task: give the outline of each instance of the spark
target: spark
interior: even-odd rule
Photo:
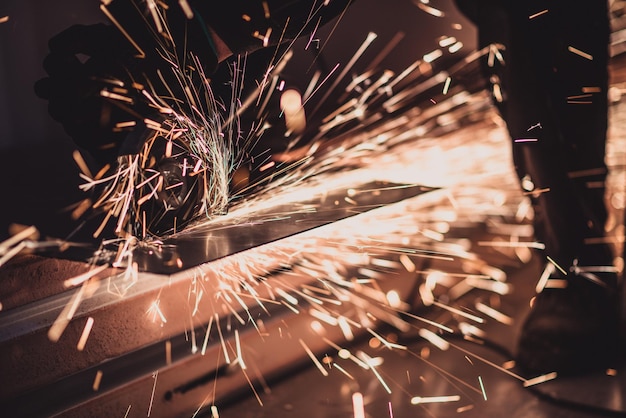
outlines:
[[[115,93],[107,91],[108,90],[101,90],[100,95],[103,97],[121,101],[131,104],[133,104],[134,100],[130,97]]]
[[[93,268],[88,271],[84,273],[69,279],[67,279],[63,282],[63,286],[67,288],[76,286],[81,284],[85,282],[94,277],[100,273],[106,270],[110,266],[107,264],[103,264],[103,265]]]
[[[385,278],[386,276],[387,275],[382,272],[380,272],[372,269],[366,268],[358,268],[357,273],[365,277],[370,279],[379,280]],[[348,202],[355,205],[357,205],[357,203],[353,200]]]
[[[415,265],[412,261],[406,254],[402,254],[399,259],[402,264],[408,273],[409,272],[413,272],[417,269]]]
[[[538,242],[524,242],[518,241],[514,242],[504,241],[478,241],[476,245],[483,246],[495,247],[516,248],[530,248],[542,250],[545,249],[545,244]]]
[[[550,192],[551,189],[548,187],[546,188],[536,189],[524,193],[525,196],[530,196],[537,197],[545,193]]]
[[[281,303],[289,309],[296,314],[298,314],[300,313],[298,309],[295,308],[295,307],[283,300],[281,300]],[[319,324],[320,327],[322,327],[320,323],[318,322],[314,322],[310,325],[312,325],[316,323]]]
[[[443,92],[441,92],[445,95],[447,94],[451,83],[451,77],[447,77],[443,88]]]
[[[34,226],[30,226],[23,229],[11,237],[0,243],[0,254],[4,253],[9,248],[22,241],[33,237],[38,234],[37,228]]]
[[[543,15],[549,12],[549,10],[547,9],[543,9],[545,10],[540,11],[529,16],[528,19],[531,20]]]
[[[417,7],[426,13],[435,17],[441,18],[445,16],[444,12],[440,10],[428,5],[421,1],[413,0]]]
[[[443,52],[439,49],[436,49],[424,55],[423,58],[424,62],[428,63],[432,63],[433,62],[437,59],[443,56]]]
[[[402,314],[436,327],[442,330],[447,332],[452,333],[454,332],[451,328],[437,322],[429,320],[429,319],[418,316],[408,312],[401,312]]]
[[[443,351],[447,351],[450,346],[448,342],[444,339],[438,335],[431,331],[425,328],[421,328],[418,332],[421,337],[425,339],[438,348]]]
[[[595,86],[587,86],[582,88],[583,93],[599,93],[603,90],[599,87]]]
[[[80,218],[92,207],[92,203],[91,199],[87,198],[80,202],[72,212],[70,217],[74,220],[76,220]]]
[[[96,373],[94,380],[92,384],[92,390],[95,392],[99,390],[100,384],[102,379],[103,373],[100,369]]]
[[[271,161],[266,164],[260,167],[259,170],[261,172],[262,172],[274,167],[276,164],[276,162],[275,161]]]
[[[317,40],[315,36],[318,29],[319,25],[321,21],[321,16],[316,23],[315,27],[309,36],[308,42],[304,48],[305,50],[309,50],[308,49],[311,44],[312,43],[316,43],[319,48],[319,40],[318,38]]]
[[[364,401],[362,393],[358,392],[355,392],[352,396],[353,410],[354,418],[365,418],[366,416],[365,410],[364,407]]]
[[[318,69],[313,75],[309,81],[307,87],[302,95],[303,103],[306,103],[313,92],[321,75],[321,73]],[[335,67],[335,69],[338,68],[338,63]]]
[[[387,393],[391,394],[392,392],[390,388],[384,380],[378,371],[375,366],[375,359],[371,357],[367,354],[363,352],[358,352],[361,359],[368,367],[379,381]]]
[[[580,94],[582,95],[577,95],[567,96],[568,101],[572,101],[580,99],[584,99],[593,97],[593,95],[591,94]]]
[[[159,305],[161,301],[157,299],[152,302],[146,312],[146,314],[152,317],[152,322],[155,322],[157,317],[160,318],[160,319],[163,324],[167,323],[167,320],[165,316],[161,310]]]
[[[1,258],[0,256],[0,267],[6,263],[9,260],[19,253],[24,249],[27,247],[27,243],[23,241],[19,243],[12,248],[5,252]]]
[[[512,318],[502,313],[495,309],[480,302],[477,302],[475,306],[478,311],[483,313],[496,320],[497,321],[502,323],[506,325],[510,325],[514,322]]]
[[[495,63],[496,58],[500,64],[504,65],[504,58],[500,50],[504,48],[504,46],[497,44],[492,44],[488,46],[488,66],[490,67],[494,67]],[[498,83],[495,84],[499,87]]]
[[[214,392],[207,395],[198,406],[191,417],[192,418],[196,418],[200,412],[204,407],[209,400],[211,398],[215,399],[215,384],[214,386],[213,391]],[[217,407],[213,404],[210,409],[212,414],[211,417],[214,418],[214,413],[217,414]],[[215,407],[215,411],[213,410]]]
[[[557,378],[557,372],[551,372],[531,379],[525,380],[524,379],[523,385],[525,388],[537,385]]]
[[[487,396],[483,382],[482,377],[480,376],[478,376],[478,378],[480,386],[483,396],[484,401],[487,401]]]
[[[503,368],[508,370],[512,369],[516,366],[516,362],[513,360],[509,360],[511,361],[506,361],[502,366]]]
[[[429,361],[424,353],[418,354],[411,351],[407,353],[423,362],[451,381],[454,381],[463,386],[476,393],[477,394],[481,394],[480,390],[476,388],[467,382],[447,371],[443,368],[438,366],[432,362]],[[427,350],[428,354],[431,351]],[[423,380],[422,378],[419,379]]]
[[[339,349],[338,353],[339,357],[343,359],[347,359],[351,358],[351,354],[349,350],[345,349]],[[365,366],[364,368],[366,368]]]
[[[349,359],[360,367],[364,369],[368,369],[369,367],[367,364],[357,357],[352,354],[349,350],[341,347],[324,337],[323,340],[326,344],[333,348],[337,351],[339,357],[345,360]]]
[[[472,314],[439,302],[437,301],[433,301],[432,303],[433,305],[438,307],[449,311],[457,315],[459,315],[466,318],[481,324],[484,323],[484,319]]]
[[[521,376],[510,371],[503,367],[498,365],[487,359],[469,351],[459,346],[452,343],[449,343],[451,347],[456,349],[473,358],[477,359],[486,364],[522,382],[528,381]]]
[[[64,307],[60,314],[57,317],[48,331],[48,337],[51,342],[58,342],[58,341],[65,330],[70,321],[73,317],[79,305],[82,301],[87,289],[87,282],[84,282],[82,286],[75,292],[73,294],[69,302]]]
[[[93,178],[93,176],[81,154],[78,150],[75,150],[72,154],[73,158],[83,173],[90,178]]]
[[[459,329],[463,335],[467,338],[472,338],[472,336],[475,336],[481,338],[485,338],[486,336],[486,332],[481,329],[475,326],[465,322],[460,322],[458,325]]]
[[[7,14],[6,16],[0,17],[0,24],[3,23],[5,23],[9,21],[9,17]]]
[[[187,19],[192,19],[194,18],[194,14],[193,10],[189,4],[187,0],[178,0],[178,2],[185,15]]]
[[[144,120],[154,134],[139,155],[119,159],[118,165],[100,172],[94,179],[88,170],[81,169],[85,183],[81,189],[87,191],[106,185],[104,194],[97,198],[94,207],[102,207],[107,213],[96,233],[97,237],[111,218],[115,221],[121,243],[114,266],[132,265],[132,252],[138,241],[142,243],[158,242],[159,237],[151,233],[147,225],[145,205],[153,199],[158,202],[159,190],[175,188],[179,183],[164,183],[162,175],[146,165],[157,136],[162,134],[167,142],[167,157],[192,150],[189,160],[185,159],[183,172],[205,178],[207,184],[223,192],[218,196],[205,189],[201,209],[196,213],[205,225],[219,227],[219,221],[241,220],[260,207],[272,208],[271,203],[281,200],[294,203],[302,195],[309,196],[330,190],[337,178],[348,185],[365,177],[406,177],[408,172],[399,161],[420,159],[426,166],[419,172],[434,173],[432,179],[425,179],[424,184],[444,182],[444,187],[454,183],[464,169],[456,167],[450,173],[442,172],[446,167],[429,170],[428,163],[440,160],[437,155],[421,156],[430,140],[424,137],[425,146],[419,145],[410,153],[405,143],[419,132],[423,136],[432,132],[425,128],[430,119],[442,117],[440,106],[455,100],[465,103],[477,103],[489,97],[461,95],[441,101],[422,118],[411,120],[395,117],[379,129],[368,124],[369,102],[385,91],[390,95],[390,103],[396,100],[414,101],[427,88],[444,82],[444,95],[448,93],[454,71],[443,73],[428,79],[411,91],[402,91],[400,81],[410,82],[409,75],[422,64],[431,62],[444,54],[440,49],[423,56],[423,61],[394,79],[389,74],[377,80],[363,77],[377,88],[366,89],[363,95],[342,105],[329,121],[335,123],[339,116],[363,122],[362,130],[367,137],[359,138],[359,146],[344,145],[319,157],[311,151],[294,169],[284,170],[284,180],[269,185],[265,191],[249,198],[234,202],[228,192],[228,177],[243,157],[231,148],[238,132],[231,137],[228,131],[241,129],[233,121],[247,103],[270,103],[269,91],[265,101],[260,93],[230,112],[231,117],[220,118],[216,123],[207,120],[215,109],[213,103],[202,104],[198,92],[186,87],[186,96],[179,99],[193,104],[194,108],[187,111],[169,106],[160,98],[141,88],[141,95],[167,119]],[[246,322],[239,314],[245,308],[250,320],[257,326],[236,288],[241,290],[241,296],[251,296],[259,306],[263,302],[280,303],[297,314],[309,315],[326,323],[340,327],[345,339],[354,338],[352,330],[371,333],[379,343],[390,349],[407,350],[403,346],[383,337],[371,328],[380,320],[407,330],[410,318],[424,322],[446,332],[454,332],[450,327],[403,311],[399,294],[383,291],[376,282],[389,276],[387,270],[406,269],[409,273],[417,270],[412,258],[421,257],[445,261],[467,260],[472,254],[457,245],[446,242],[446,231],[427,222],[417,228],[413,217],[398,216],[399,213],[424,213],[423,209],[437,208],[437,217],[448,219],[438,200],[427,197],[425,203],[418,201],[390,209],[385,216],[361,217],[342,231],[305,238],[291,248],[282,250],[279,259],[283,259],[288,250],[295,254],[285,265],[318,281],[319,289],[312,285],[293,287],[273,284],[265,280],[266,275],[251,275],[246,285],[232,269],[218,268],[220,285],[231,288],[215,292],[241,324]],[[485,218],[484,207],[470,203],[465,213],[463,204],[469,194],[482,195],[484,190],[465,183],[459,190],[452,186],[446,191],[452,203],[447,213],[452,213],[451,221],[479,215]],[[380,360],[359,352],[360,359],[322,336],[323,325],[318,321],[311,321],[311,328],[315,323],[323,340],[336,349],[340,359],[349,359],[359,366],[372,371],[388,393],[392,392],[376,369]],[[234,349],[223,335],[219,317],[216,312],[209,320],[201,352],[205,354],[212,325],[215,320],[221,345],[227,364],[232,363],[227,351]],[[354,65],[375,38],[371,33],[331,86],[330,93],[350,71],[356,71]],[[510,289],[506,283],[476,276],[459,275],[465,284],[489,285],[496,292]],[[334,74],[338,64],[318,86],[319,72],[303,96],[305,104]],[[354,258],[357,271],[368,276],[366,281],[350,280],[345,271]],[[239,333],[235,329],[235,360],[245,370]],[[308,346],[300,339],[300,344],[324,376],[329,374]],[[271,296],[259,296],[252,292],[257,282],[254,276],[261,277]],[[149,307],[147,314],[166,322],[157,298]],[[463,311],[437,302],[441,308],[478,322],[482,319]],[[207,303],[200,290],[196,294],[195,305],[189,305],[193,316],[201,312],[200,305]],[[344,168],[348,159],[360,166],[351,173],[342,172],[341,177],[328,174]],[[278,82],[280,71],[268,71],[263,89]],[[241,265],[254,266],[263,264],[263,260],[241,257]],[[334,306],[350,306],[351,315],[334,312]],[[119,95],[119,100],[129,99],[122,91],[106,90],[107,95]],[[345,259],[334,262],[320,259],[345,253]],[[171,363],[171,343],[166,342],[166,364]],[[223,216],[207,216],[227,207],[229,213]],[[399,255],[399,262],[384,260],[387,254]],[[358,195],[346,196],[354,206],[358,206]],[[136,279],[137,271],[136,264],[126,272]],[[449,39],[442,48],[462,45]],[[351,379],[351,375],[336,363],[331,364]],[[321,307],[296,309],[307,303],[317,304]],[[428,403],[438,398],[418,397],[421,403]],[[259,165],[263,170],[269,170],[274,161]],[[216,137],[191,139],[211,132]],[[493,270],[494,279],[503,278],[502,272]],[[84,278],[72,284],[88,283],[89,278]],[[266,41],[270,33],[258,34]],[[391,92],[392,87],[401,91],[394,96]],[[209,177],[215,173],[222,183]],[[497,48],[491,53],[500,60]],[[154,377],[153,397],[155,392],[157,370]],[[211,407],[212,415],[217,416],[217,408]],[[77,297],[72,306],[77,306],[81,299]],[[498,209],[497,216],[501,216],[505,209]],[[274,219],[290,215],[276,214]],[[429,331],[434,336],[445,342],[439,335]],[[116,128],[131,127],[123,123]],[[454,397],[438,397],[452,401]],[[132,240],[126,236],[140,235]],[[431,191],[430,196],[442,197]],[[389,415],[393,416],[390,402]],[[418,248],[423,244],[426,250]]]
[[[374,57],[366,69],[366,71],[378,68],[381,63],[382,63],[384,59],[400,42],[405,37],[405,33],[401,32],[397,32],[393,37],[389,43]]]
[[[572,46],[568,46],[568,51],[580,56],[588,60],[593,60],[593,56],[578,49]]]
[[[202,289],[196,294],[195,301],[195,305],[193,310],[191,314],[192,317],[196,315],[198,313],[199,309],[200,302],[202,299],[204,293]]]
[[[452,45],[457,42],[457,39],[455,37],[451,36],[443,36],[439,41],[439,46],[443,48],[448,47]]]
[[[568,287],[568,281],[564,279],[560,279],[550,278],[546,283],[544,287],[545,288],[553,288],[551,289],[558,288],[562,289]]]
[[[211,329],[214,318],[214,316],[210,317],[206,332],[205,331],[205,336],[202,347],[201,351],[201,355],[205,355],[207,347]]]
[[[164,34],[163,26],[159,17],[156,2],[156,0],[147,0],[147,6],[148,10],[152,16],[154,22],[156,26],[156,32],[160,34]]]
[[[153,405],[154,398],[156,387],[158,376],[158,370],[151,375],[154,380],[153,386],[151,394],[150,401],[147,413],[147,416],[150,417]]]
[[[547,260],[559,270],[563,275],[567,276],[567,271],[563,268],[554,260],[549,256],[546,256]]]
[[[502,93],[501,89],[500,84],[496,83],[494,84],[493,85],[493,95],[498,103],[502,103],[504,99]]]
[[[396,261],[388,259],[382,258],[371,258],[370,263],[374,266],[376,266],[386,268],[393,270],[395,270],[402,266]]]
[[[236,347],[237,359],[240,366],[242,370],[246,370],[246,366],[243,360],[241,345],[238,330],[235,330],[235,339]]]
[[[354,376],[353,376],[342,367],[338,364],[335,362],[333,362],[332,365],[338,370],[345,375],[351,380],[355,380]]]
[[[607,169],[603,168],[596,168],[594,169],[588,169],[584,170],[572,171],[567,173],[569,178],[574,178],[589,177],[598,175],[602,175],[606,174]]]
[[[83,351],[84,349],[90,334],[92,328],[94,323],[94,318],[89,316],[86,322],[82,333],[77,345],[77,350],[79,351]]]
[[[397,308],[401,306],[402,304],[402,300],[400,294],[395,290],[391,290],[386,293],[386,297],[388,302],[391,307]]]
[[[217,325],[217,334],[219,335],[220,339],[220,343],[222,346],[222,351],[224,354],[224,358],[226,362],[226,364],[231,364],[230,357],[228,354],[228,350],[226,348],[226,344],[224,341],[224,337],[222,334],[222,328],[220,325],[219,317],[217,313],[215,313],[215,325]]]
[[[328,371],[327,371],[311,350],[302,339],[299,339],[299,342],[307,354],[321,373],[325,377],[329,375]]]
[[[464,45],[462,42],[458,41],[449,47],[448,50],[449,53],[453,54],[461,50],[464,46]]]
[[[345,76],[352,68],[354,65],[363,54],[373,41],[377,38],[377,33],[369,32],[365,40],[353,56],[348,62],[341,72],[333,82],[325,94],[320,100],[318,105],[314,108],[311,114],[314,114],[318,111],[321,104],[325,102],[328,97]]]
[[[310,309],[309,311],[309,315],[320,320],[321,321],[328,324],[329,325],[333,326],[337,326],[339,322],[337,318],[330,314],[316,309]]]
[[[269,6],[267,2],[268,1],[262,1],[263,11],[264,9],[264,15],[266,19],[269,19],[271,15],[270,13]]]
[[[23,229],[9,238],[2,242],[0,242],[0,267],[4,265],[8,261],[23,250],[29,245],[27,240],[36,239],[38,235],[38,231],[36,227],[30,226]]]
[[[386,347],[389,349],[392,349],[407,350],[407,346],[401,345],[387,341],[384,337],[377,333],[373,330],[371,328],[367,328],[367,331],[370,333]]]
[[[124,418],[127,418],[130,412],[132,405],[129,405],[124,416]]]
[[[292,305],[298,305],[298,299],[286,292],[282,289],[281,288],[277,288],[276,290],[275,288],[275,292],[283,298],[287,302]]]
[[[166,340],[165,343],[165,357],[166,361],[165,362],[168,366],[172,364],[172,354],[171,350],[172,348],[171,344],[171,340]]]
[[[470,404],[471,405],[465,405],[467,406],[460,407],[456,409],[456,412],[460,414],[461,413],[471,410],[474,408],[474,405]]]
[[[424,397],[416,396],[411,398],[411,404],[414,405],[426,404],[435,403],[442,403],[455,402],[460,401],[461,397],[458,395],[451,395],[447,396],[438,396]]]

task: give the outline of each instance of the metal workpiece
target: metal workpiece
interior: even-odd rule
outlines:
[[[136,249],[133,258],[141,270],[159,274],[170,274],[196,266],[272,242],[378,208],[383,207],[434,189],[426,186],[379,181],[365,184],[355,187],[325,190],[318,195],[299,201],[269,205],[245,214],[236,213],[191,226],[184,231],[154,245],[147,244]]]
[[[5,311],[0,317],[0,366],[9,377],[0,384],[0,408],[14,412],[13,416],[29,416],[55,412],[79,417],[84,410],[102,410],[102,415],[119,414],[118,405],[124,398],[141,399],[152,389],[149,382],[158,378],[154,416],[177,416],[207,403],[207,387],[220,390],[209,399],[225,398],[309,360],[305,352],[317,353],[331,341],[345,340],[345,331],[338,327],[312,328],[310,315],[296,315],[293,311],[306,313],[322,296],[340,301],[341,289],[326,296],[314,294],[324,289],[325,272],[320,270],[318,277],[302,255],[303,244],[330,238],[337,228],[354,228],[355,223],[346,223],[354,215],[381,210],[432,189],[411,185],[381,183],[368,183],[360,188],[325,194],[320,199],[269,208],[242,218],[199,226],[151,247],[140,247],[133,258],[140,266],[138,270],[127,268],[116,269],[64,261],[71,269],[98,270],[97,277],[72,288]],[[377,295],[372,291],[330,306],[333,316],[355,314],[355,306]],[[396,321],[394,312],[365,304],[378,318]],[[413,279],[399,286],[395,280],[383,285],[410,291]],[[353,320],[351,335],[363,334],[364,329]],[[351,284],[350,279],[336,279],[337,288]],[[87,341],[80,342],[87,326],[90,330]],[[345,277],[358,277],[357,268]],[[167,263],[175,257],[180,259],[179,263]],[[250,370],[243,362],[250,357]],[[163,248],[172,253],[163,256]],[[32,274],[25,265],[24,274]]]
[[[315,284],[311,276],[287,271],[267,278],[259,278],[258,299],[264,301],[262,306],[245,298],[250,307],[247,311],[240,307],[235,311],[208,292],[192,317],[195,302],[188,299],[197,276],[183,274],[167,277],[143,273],[134,295],[118,298],[107,297],[104,289],[93,297],[92,303],[102,303],[101,307],[88,311],[79,311],[57,343],[51,342],[48,336],[50,326],[42,327],[27,334],[16,335],[25,329],[11,328],[14,333],[8,341],[8,332],[2,335],[2,368],[15,379],[3,380],[1,407],[19,418],[53,413],[62,416],[83,416],[86,410],[100,417],[120,414],[120,406],[136,405],[138,400],[148,400],[155,384],[153,416],[189,416],[201,406],[207,406],[251,390],[263,390],[259,383],[282,374],[311,361],[305,354],[304,346],[316,354],[328,348],[328,341],[344,341],[345,337],[339,327],[313,328],[306,301],[292,309],[270,299],[270,292],[280,290],[286,282],[292,288]],[[76,344],[87,318],[93,318],[95,325],[84,351],[77,351]],[[337,313],[354,308],[349,303],[337,308]],[[355,337],[363,333],[365,329],[354,329]],[[57,311],[66,299],[59,297]],[[214,277],[206,283],[218,283],[219,279]],[[406,280],[404,287],[412,284],[414,280]],[[302,314],[294,314],[293,309],[300,309]],[[25,308],[14,314],[26,313]]]
[[[33,352],[20,362],[22,370],[14,370],[22,376],[3,393],[2,409],[13,411],[13,416],[27,417],[53,413],[62,416],[82,416],[87,410],[101,417],[121,414],[120,405],[128,406],[143,398],[149,401],[154,381],[158,390],[154,394],[154,410],[152,416],[189,416],[201,405],[206,397],[213,400],[241,393],[248,385],[248,379],[258,380],[260,372],[265,378],[302,363],[302,349],[297,339],[306,339],[312,349],[319,351],[323,342],[306,323],[311,321],[305,316],[299,316],[282,306],[270,305],[267,313],[257,306],[248,312],[262,329],[256,329],[249,323],[242,324],[227,315],[220,316],[205,309],[203,315],[197,314],[192,321],[188,311],[187,302],[181,293],[187,293],[183,287],[175,285],[162,295],[159,304],[164,315],[168,315],[167,324],[153,323],[145,314],[151,303],[147,296],[144,302],[132,298],[115,306],[118,312],[109,312],[105,309],[92,313],[98,326],[91,335],[87,348],[81,353],[76,350],[73,328],[56,344],[48,342],[45,332],[22,338],[20,347],[34,343]],[[33,382],[38,376],[41,381],[35,388],[19,388],[19,382]],[[54,368],[44,375],[41,367],[47,363]],[[92,365],[85,364],[84,357],[91,357],[96,363]],[[237,360],[237,347],[242,347],[241,360]],[[248,369],[242,363],[247,360],[254,368]],[[74,321],[81,326],[82,318]],[[6,393],[11,389],[19,393]],[[333,339],[340,336],[329,334]]]

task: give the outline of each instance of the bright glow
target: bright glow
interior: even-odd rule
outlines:
[[[354,412],[354,418],[365,418],[366,416],[364,408],[364,402],[363,395],[359,392],[357,392],[352,395],[353,410]]]

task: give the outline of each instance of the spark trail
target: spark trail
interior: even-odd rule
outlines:
[[[454,81],[477,70],[479,58],[499,59],[498,45],[468,54],[446,69],[437,69],[436,52],[426,54],[400,74],[367,70],[352,76],[349,91],[336,91],[349,67],[333,78],[334,69],[320,85],[311,84],[311,92],[323,91],[323,102],[337,93],[346,96],[316,130],[308,128],[308,142],[297,139],[282,153],[253,156],[258,166],[271,167],[271,177],[244,183],[244,187],[233,193],[231,186],[237,172],[250,163],[251,147],[263,141],[265,116],[257,117],[249,133],[243,135],[239,117],[246,109],[262,116],[281,82],[281,68],[288,66],[289,52],[270,64],[264,79],[248,101],[240,98],[244,66],[242,57],[233,62],[233,96],[227,105],[217,101],[193,51],[189,51],[197,71],[186,73],[177,56],[163,44],[161,53],[179,84],[167,89],[184,93],[172,101],[147,86],[127,85],[128,90],[148,103],[158,117],[144,118],[147,131],[140,152],[119,157],[114,164],[92,176],[87,168],[80,174],[85,182],[80,188],[94,193],[92,208],[105,214],[93,236],[100,236],[110,222],[117,237],[103,241],[102,249],[95,257],[123,270],[115,279],[107,279],[108,290],[124,299],[142,278],[134,259],[138,248],[157,246],[167,237],[177,237],[248,221],[253,214],[287,203],[301,202],[332,190],[345,189],[347,203],[359,192],[358,186],[374,180],[434,187],[438,190],[342,221],[339,227],[325,226],[259,249],[253,254],[239,253],[192,269],[183,310],[188,309],[184,330],[191,316],[191,339],[204,341],[197,355],[204,355],[207,342],[218,340],[224,363],[238,365],[255,393],[249,374],[253,357],[236,328],[222,329],[226,318],[241,327],[250,326],[263,336],[263,324],[252,312],[267,312],[279,305],[310,320],[311,338],[338,352],[329,365],[350,377],[348,363],[370,371],[389,393],[403,386],[384,376],[374,355],[349,352],[342,344],[326,339],[329,329],[338,330],[345,342],[369,332],[379,343],[391,350],[407,349],[373,330],[388,325],[400,331],[430,336],[433,347],[447,346],[446,336],[463,331],[463,320],[478,317],[463,310],[473,305],[483,314],[509,323],[511,319],[485,302],[460,302],[469,292],[504,293],[506,274],[478,256],[466,238],[454,237],[454,230],[489,223],[499,239],[491,245],[511,260],[523,259],[522,252],[540,244],[529,241],[527,199],[519,193],[509,156],[508,142],[483,86],[463,86]],[[168,289],[161,289],[145,313],[146,319],[164,328],[172,323],[163,307]],[[440,396],[406,396],[414,404],[459,401],[460,394]],[[297,339],[304,353],[322,373],[329,373],[306,339]],[[412,312],[425,305],[438,309],[447,320],[421,318]],[[158,7],[150,10],[156,26],[167,32],[167,23]],[[0,245],[5,256],[20,245],[22,237]],[[101,92],[112,100],[128,101],[111,87]],[[260,223],[270,223],[278,217],[289,217],[290,213],[276,213]],[[469,126],[480,142],[458,132]],[[437,9],[419,4],[424,12],[443,17]],[[363,52],[360,48],[349,61],[351,70]],[[419,291],[416,298],[406,287],[406,280]],[[415,300],[398,300],[393,295],[412,296]],[[79,292],[73,303],[79,305],[85,296]],[[196,338],[195,329],[201,324],[204,334]],[[475,392],[484,393],[482,378]],[[151,401],[148,414],[158,414]],[[73,319],[64,314],[62,325]],[[305,110],[310,95],[301,103]],[[355,404],[355,416],[362,408]]]

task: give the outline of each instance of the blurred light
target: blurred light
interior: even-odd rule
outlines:
[[[288,136],[293,133],[298,134],[303,132],[306,126],[306,117],[302,102],[302,96],[296,89],[287,89],[282,94],[280,100],[280,108],[284,115],[287,131],[285,136]]]

